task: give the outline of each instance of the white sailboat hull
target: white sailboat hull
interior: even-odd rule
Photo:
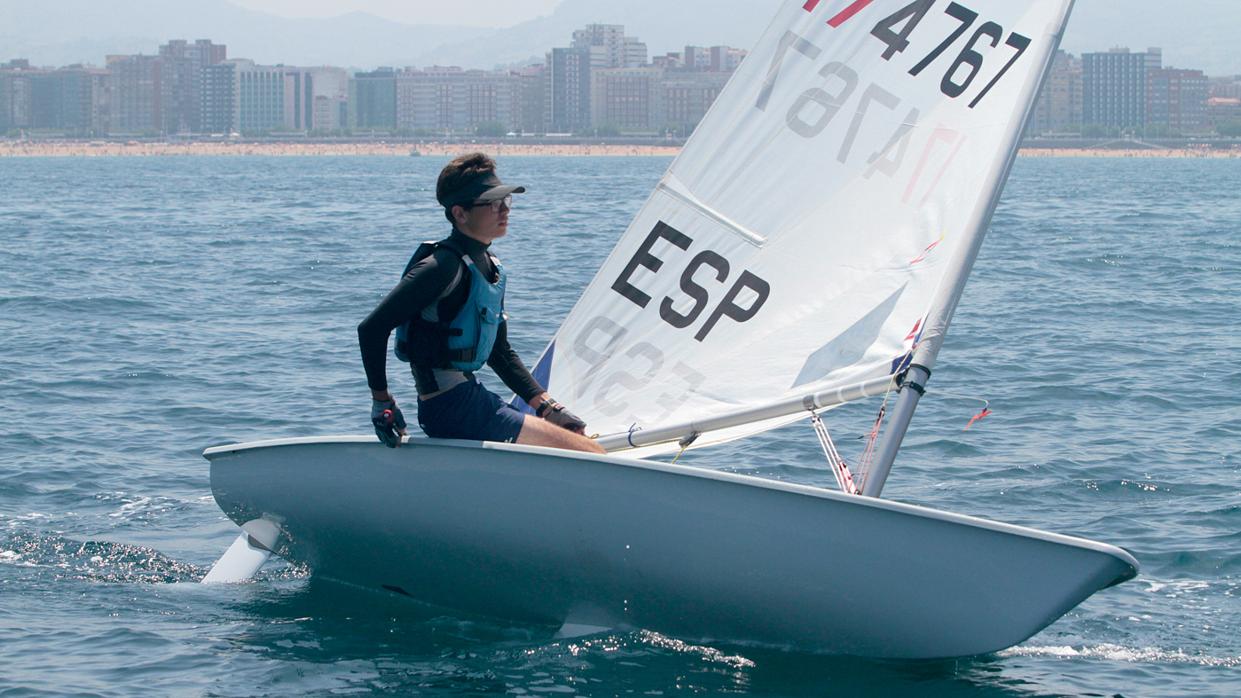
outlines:
[[[1110,545],[881,500],[689,467],[504,444],[413,439],[402,449],[387,449],[370,437],[333,437],[276,441],[208,448],[213,494],[224,512],[239,524],[265,518],[282,532],[272,549],[286,559],[309,565],[317,577],[401,593],[435,605],[524,622],[648,629],[694,641],[746,643],[828,653],[901,658],[952,657],[992,652],[1024,641],[1100,589],[1136,576],[1138,564],[1130,554]]]

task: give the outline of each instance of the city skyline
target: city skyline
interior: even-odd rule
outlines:
[[[519,5],[505,0],[473,0],[467,7],[456,3],[445,3],[440,0],[229,0],[234,4],[253,10],[288,18],[312,18],[325,19],[358,12],[405,24],[443,24],[492,28],[508,27],[551,13],[563,0],[524,0]]]
[[[568,40],[544,48],[541,61],[489,71],[452,65],[346,67],[299,65],[293,62],[264,63],[229,51],[227,44],[205,39],[170,39],[154,53],[107,53],[105,65],[36,66],[21,58],[0,62],[0,135],[161,135],[376,134],[435,136],[534,134],[664,137],[686,137],[694,130],[747,52],[727,45],[701,46],[687,44],[675,52],[652,52],[646,42],[619,24],[590,23],[572,30]],[[1136,133],[1144,136],[1231,135],[1241,128],[1241,76],[1212,79],[1199,69],[1168,64],[1160,47],[1134,51],[1124,48],[1083,52],[1080,58],[1061,49],[1035,109],[1029,133],[1073,133],[1096,136]]]
[[[261,63],[284,62],[297,65],[338,65],[351,68],[442,64],[484,69],[517,64],[541,57],[540,52],[576,27],[591,22],[622,24],[645,39],[654,53],[674,50],[684,44],[705,45],[724,44],[749,49],[783,0],[682,0],[674,5],[656,0],[535,0],[515,8],[496,9],[486,1],[465,7],[423,0],[398,3],[393,0],[153,0],[51,0],[35,5],[14,0],[0,0],[0,60],[27,58],[39,65],[64,65],[80,62],[101,63],[106,52],[136,53],[171,37],[193,39],[210,37]],[[1152,46],[1162,47],[1167,65],[1197,67],[1212,75],[1241,75],[1241,50],[1237,49],[1231,28],[1241,24],[1241,4],[1227,0],[1182,0],[1171,17],[1163,0],[1079,0],[1061,46],[1073,54],[1125,45],[1140,50]]]

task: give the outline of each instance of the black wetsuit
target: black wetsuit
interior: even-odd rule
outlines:
[[[386,361],[389,338],[394,329],[420,315],[434,304],[439,318],[450,320],[456,316],[469,297],[470,279],[460,256],[448,246],[442,244],[434,253],[416,264],[358,327],[359,343],[369,386],[373,391],[387,390]],[[446,337],[435,335],[434,324],[414,323],[409,339],[412,368],[420,398],[438,395],[471,378],[468,374],[448,368],[441,358]],[[501,321],[495,343],[487,362],[501,380],[526,402],[544,391],[508,343],[506,322]],[[494,281],[497,273],[486,251],[488,247],[454,229],[446,241],[454,248],[469,254],[477,268]],[[457,283],[448,294],[443,294],[455,278]]]

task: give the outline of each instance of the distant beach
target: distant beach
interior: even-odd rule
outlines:
[[[393,142],[204,142],[36,141],[0,140],[0,157],[227,156],[272,156],[289,157],[312,156],[418,156],[447,157],[477,150],[504,157],[540,156],[545,157],[619,156],[676,156],[680,151],[680,145],[581,143],[566,144],[494,142],[409,143]],[[1034,147],[1021,149],[1020,155],[1031,157],[1187,158],[1241,158],[1241,145],[1230,148],[1052,148]]]
[[[415,143],[361,142],[316,143],[262,142],[177,142],[45,141],[0,141],[0,157],[225,156],[413,156],[447,157],[479,150],[498,156],[674,156],[680,152],[680,145],[584,144],[532,144],[483,142],[471,143]]]
[[[1072,158],[1095,157],[1126,158],[1241,158],[1241,149],[1235,146],[1231,149],[1217,148],[1022,148],[1019,152],[1020,156],[1033,157],[1068,157]]]

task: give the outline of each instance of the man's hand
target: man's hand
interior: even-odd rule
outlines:
[[[546,398],[540,402],[536,412],[536,416],[572,432],[585,435],[586,425],[584,421],[569,411],[561,404],[550,398]]]
[[[407,424],[400,409],[394,399],[384,400],[372,400],[371,420],[380,441],[392,449],[401,446],[401,437],[406,435]]]

